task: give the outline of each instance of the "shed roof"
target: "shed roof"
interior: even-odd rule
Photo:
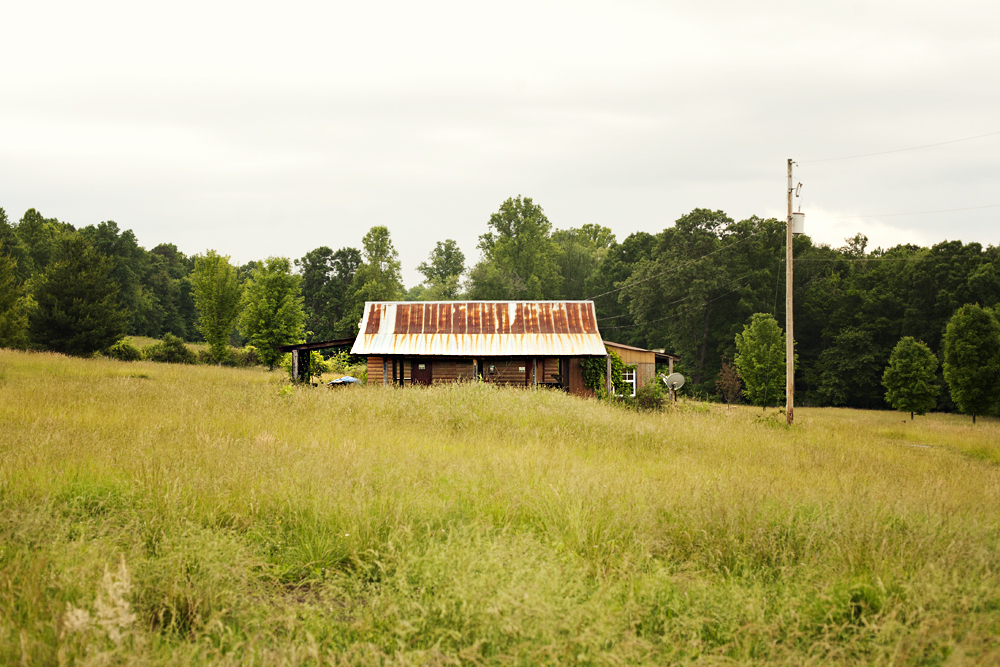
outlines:
[[[656,361],[665,363],[670,359],[677,361],[681,358],[676,355],[666,353],[662,351],[646,349],[605,340],[604,342],[606,346],[629,350],[637,352],[648,353],[654,355]]]
[[[594,305],[592,301],[466,301],[462,302],[366,302],[359,333],[351,352],[358,355],[530,356],[606,356],[606,351],[597,327]]]

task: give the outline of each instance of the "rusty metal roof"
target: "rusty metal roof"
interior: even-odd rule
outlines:
[[[359,333],[351,352],[358,355],[534,356],[606,356],[606,351],[596,323],[594,304],[589,301],[467,301],[463,302],[366,302]]]

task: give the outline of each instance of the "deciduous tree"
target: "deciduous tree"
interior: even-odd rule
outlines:
[[[872,408],[871,400],[878,402],[877,392],[879,363],[876,357],[877,353],[870,333],[854,327],[843,327],[836,335],[831,345],[820,354],[816,366],[816,376],[819,382],[817,393],[826,404],[836,406],[849,405],[860,408]]]
[[[559,297],[562,282],[557,261],[559,248],[550,237],[551,225],[540,206],[534,203],[531,198],[518,196],[504,202],[496,213],[491,214],[488,223],[490,231],[480,236],[479,247],[483,257],[470,274],[470,297],[480,299],[550,299]]]
[[[465,256],[458,247],[456,241],[448,239],[443,242],[437,242],[435,248],[430,253],[427,261],[420,264],[417,269],[425,276],[424,282],[411,288],[406,294],[406,299],[412,301],[431,301],[454,300],[458,298],[461,292],[460,278],[465,271]]]
[[[753,403],[764,407],[780,395],[785,378],[785,364],[786,358],[785,335],[772,315],[765,313],[757,313],[752,316],[749,324],[745,325],[742,333],[736,335],[735,342],[737,351],[735,362],[738,371],[746,386],[746,397]]]
[[[732,257],[723,257],[718,253],[723,247],[722,233],[734,221],[721,211],[696,209],[676,220],[674,226],[663,231],[658,237],[654,255],[638,262],[633,272],[629,288],[619,297],[630,299],[630,309],[648,344],[663,341],[684,358],[686,367],[691,370],[691,382],[697,388],[711,391],[711,379],[715,374],[706,366],[712,346],[713,334],[722,329],[731,308],[718,300],[733,291]]]
[[[555,231],[552,235],[552,239],[560,249],[557,259],[562,280],[562,298],[579,300],[587,297],[587,281],[597,272],[609,251],[616,241],[614,234],[609,228],[594,224],[586,224],[581,227]]]
[[[196,257],[194,269],[191,279],[195,304],[198,312],[198,329],[209,344],[212,356],[220,363],[227,358],[229,353],[228,342],[235,323],[240,313],[242,290],[235,267],[230,264],[229,257],[217,254],[215,250],[208,250],[205,255]]]
[[[357,268],[353,280],[349,306],[344,309],[345,314],[338,325],[338,335],[347,337],[357,334],[365,301],[390,301],[401,300],[405,294],[400,272],[401,267],[397,252],[392,243],[389,230],[384,226],[375,226],[370,229],[363,239],[363,252],[364,262]]]
[[[344,248],[334,251],[324,245],[308,253],[300,259],[295,260],[295,265],[302,275],[302,287],[303,305],[306,317],[305,326],[307,333],[312,340],[325,340],[336,338],[338,334],[337,326],[344,314],[345,306],[349,305],[351,285],[358,267],[362,264],[361,252],[353,248]]]
[[[935,406],[939,388],[935,381],[938,360],[931,350],[923,343],[907,335],[899,341],[891,353],[889,363],[882,377],[882,383],[886,390],[886,401],[896,409],[905,412],[910,412],[912,422],[914,414],[923,415]]]
[[[976,304],[967,304],[956,311],[947,325],[944,341],[944,376],[949,386],[951,396],[961,412],[972,415],[974,424],[977,416],[989,412],[1000,398],[1000,326],[993,312]]]
[[[304,322],[303,299],[301,295],[302,276],[292,274],[290,260],[279,257],[269,257],[254,270],[245,285],[242,311],[239,322],[240,331],[258,351],[259,359],[273,369],[282,356],[278,346],[300,341],[304,334]]]
[[[427,261],[420,264],[417,269],[425,276],[425,282],[428,291],[433,293],[432,299],[448,300],[456,298],[459,288],[459,279],[465,270],[465,257],[454,239],[448,239],[443,242],[437,242],[435,247],[430,253]]]

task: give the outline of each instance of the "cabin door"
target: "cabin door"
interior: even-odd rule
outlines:
[[[419,359],[412,362],[411,375],[411,384],[416,385],[432,385],[432,362],[429,360],[421,360]]]

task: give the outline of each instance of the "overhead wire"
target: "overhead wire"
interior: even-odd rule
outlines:
[[[914,212],[900,213],[876,214],[860,214],[845,216],[811,216],[812,220],[849,219],[858,218],[893,217],[928,214],[962,211],[992,208],[999,208],[1000,204],[994,204],[992,205],[947,209]]]
[[[871,153],[837,157],[809,160],[801,160],[795,162],[802,163],[813,163],[844,160],[883,155],[909,151],[933,147],[1000,135],[1000,131],[985,134],[929,144],[911,147]]]
[[[657,274],[621,286],[617,288],[601,294],[587,298],[587,300],[592,300],[618,292],[628,288],[677,271],[690,265],[703,260],[724,250],[735,247],[748,240],[770,230],[762,229],[732,244],[723,246],[716,250]]]
[[[915,256],[902,258],[892,257],[872,257],[850,258],[828,259],[830,258],[795,258],[794,263],[805,262],[896,262],[917,261],[928,258],[928,255]]]
[[[615,330],[635,327],[670,319],[673,315],[632,324],[613,327],[604,327],[605,331]],[[746,286],[747,283],[738,285],[737,287],[725,293],[705,302],[706,305],[724,297]],[[671,302],[660,304],[661,307],[674,305],[688,300],[694,298],[694,294]],[[755,270],[736,279],[732,282],[741,282],[748,278],[756,273]]]

